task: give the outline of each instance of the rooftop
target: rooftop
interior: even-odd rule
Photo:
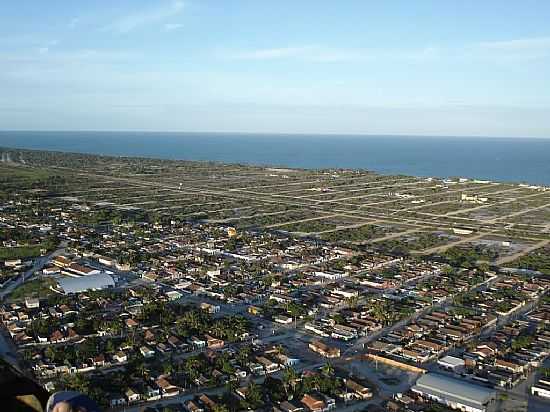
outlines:
[[[466,405],[481,406],[485,404],[495,397],[496,393],[495,391],[476,385],[442,375],[433,373],[429,373],[422,376],[417,380],[416,385],[412,388],[413,390],[438,396],[439,397],[455,401]]]
[[[64,293],[76,293],[91,289],[102,289],[115,286],[113,278],[109,275],[105,273],[100,273],[82,277],[75,278],[71,277],[64,277],[59,279],[58,282]]]

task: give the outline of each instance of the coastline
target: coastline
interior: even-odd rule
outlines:
[[[212,162],[312,170],[325,169],[347,169],[368,170],[384,175],[400,174],[419,177],[459,177],[485,179],[502,182],[550,185],[550,139],[534,138],[498,138],[407,136],[359,136],[237,134],[139,132],[13,132],[0,131],[0,146],[20,149],[54,151],[120,157]]]

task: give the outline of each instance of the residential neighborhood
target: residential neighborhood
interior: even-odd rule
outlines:
[[[464,246],[484,236],[474,230],[462,238],[448,230],[414,237],[415,226],[398,228],[399,222],[383,223],[381,228],[351,235],[354,223],[329,224],[314,215],[320,211],[267,201],[266,190],[274,186],[261,168],[213,166],[234,193],[257,192],[245,206],[242,200],[220,199],[209,168],[199,163],[173,163],[187,173],[190,182],[201,176],[210,188],[158,186],[134,171],[138,164],[152,172],[148,178],[163,179],[154,160],[86,158],[91,164],[101,163],[110,172],[91,178],[90,165],[80,169],[89,176],[59,174],[36,152],[33,166],[15,166],[15,180],[1,181],[0,226],[2,231],[0,309],[3,355],[27,370],[46,391],[75,390],[87,394],[106,410],[219,412],[242,410],[320,412],[332,410],[361,411],[436,411],[452,409],[481,412],[502,410],[504,404],[549,406],[550,280],[544,259],[534,253],[547,245],[543,234],[512,252],[494,241],[468,249]],[[410,202],[413,191],[435,182],[339,171],[317,175],[296,171],[292,178],[294,203],[309,197],[330,199],[338,192],[365,190],[368,185],[415,185],[409,196],[374,195],[378,202]],[[494,185],[488,192],[529,190],[528,198],[548,195],[543,189]],[[55,155],[59,165],[76,168],[70,155]],[[489,201],[473,200],[457,193],[460,202],[473,202],[472,208],[485,207]],[[479,191],[480,183],[459,181],[455,183]],[[337,232],[348,233],[350,239],[333,239]],[[284,215],[294,224],[271,220]],[[29,170],[45,170],[45,175],[28,175]],[[322,184],[335,190],[311,191]],[[167,185],[178,177],[167,171]],[[242,188],[240,174],[251,174]],[[491,237],[499,230],[495,219]],[[339,212],[345,221],[349,212]]]

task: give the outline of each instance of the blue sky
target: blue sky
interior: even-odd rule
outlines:
[[[101,1],[28,1],[2,3],[0,17],[0,129],[213,131],[457,135],[550,137],[550,1],[322,1],[145,0]]]

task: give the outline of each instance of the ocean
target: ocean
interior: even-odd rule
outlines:
[[[15,131],[0,131],[0,146],[58,151],[89,153],[118,156],[134,156],[169,159],[217,161],[222,162],[302,168],[354,168],[367,169],[383,174],[401,174],[426,177],[467,177],[507,182],[527,182],[533,184],[550,185],[550,139],[516,138],[393,136],[253,134],[225,133],[114,132],[97,132],[65,131],[61,132]]]

